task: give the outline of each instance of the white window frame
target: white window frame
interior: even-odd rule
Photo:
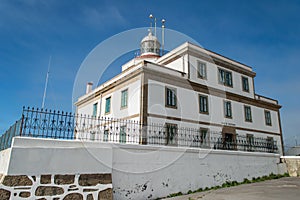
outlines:
[[[252,122],[253,121],[252,116],[251,106],[245,105],[244,106],[244,111],[245,121],[248,122]]]
[[[249,78],[244,76],[242,76],[242,89],[244,92],[248,92],[248,94],[250,90],[249,85]],[[248,84],[245,84],[244,80],[246,80],[246,83]]]
[[[209,114],[209,109],[208,96],[200,94],[199,95],[198,99],[199,105],[199,112],[202,114]],[[205,101],[201,101],[201,99],[205,99]]]
[[[128,106],[128,88],[121,91],[121,109],[127,108]]]
[[[231,71],[225,70],[221,68],[218,68],[218,70],[219,84],[221,84],[229,87],[233,87],[233,76]]]
[[[227,118],[232,118],[232,114],[233,116],[232,111],[232,105],[231,101],[224,100],[224,116]]]
[[[173,108],[177,109],[177,89],[175,88],[167,87],[166,85],[165,90],[165,106],[169,108]],[[171,91],[170,95],[169,92],[169,91]]]
[[[265,119],[265,124],[268,126],[272,126],[272,122],[271,111],[267,110],[264,111]]]
[[[207,66],[205,62],[197,61],[197,77],[201,79],[207,79]]]

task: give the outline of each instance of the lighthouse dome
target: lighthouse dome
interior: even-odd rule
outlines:
[[[159,56],[160,54],[160,46],[161,46],[156,36],[153,36],[151,31],[149,31],[148,35],[142,39],[141,43],[140,44],[140,48],[141,56],[148,55],[152,55]]]

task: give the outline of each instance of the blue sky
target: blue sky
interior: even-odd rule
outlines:
[[[285,140],[288,145],[295,145],[295,136],[300,144],[299,116],[300,110],[299,100],[300,96],[300,14],[300,1],[254,0],[250,1],[242,0],[216,0],[204,1],[200,0],[178,1],[145,0],[119,1],[82,1],[38,0],[0,0],[0,91],[2,95],[0,107],[0,135],[21,116],[22,106],[29,106],[40,107],[41,105],[49,56],[52,56],[51,70],[45,107],[49,108],[68,111],[72,110],[72,88],[77,71],[87,54],[98,44],[109,37],[126,30],[148,26],[149,22],[148,15],[152,13],[167,20],[167,27],[183,33],[193,38],[206,48],[251,66],[257,74],[255,81],[256,93],[277,99],[283,107],[281,111],[282,122]],[[105,73],[108,78],[110,73]]]

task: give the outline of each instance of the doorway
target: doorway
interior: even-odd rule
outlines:
[[[237,150],[236,135],[236,131],[235,127],[224,126],[222,129],[222,145],[223,149],[230,150]]]

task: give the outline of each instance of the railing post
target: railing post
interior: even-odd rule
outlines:
[[[141,123],[140,126],[140,131],[141,129],[140,134],[140,144],[145,145],[147,145],[147,126]]]
[[[24,114],[22,114],[21,123],[20,127],[20,131],[19,135],[22,136],[23,127],[24,119]]]
[[[18,122],[17,120],[13,126],[13,133],[12,137],[16,135],[16,127]]]

